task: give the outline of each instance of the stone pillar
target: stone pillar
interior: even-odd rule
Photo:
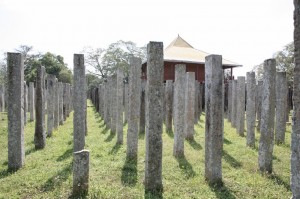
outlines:
[[[73,96],[74,110],[74,116],[73,123],[74,127],[73,134],[73,139],[74,143],[73,150],[74,152],[83,150],[85,145],[86,125],[86,94],[85,85],[86,81],[85,74],[84,55],[82,54],[74,54],[74,80],[73,87],[74,92]]]
[[[85,195],[88,193],[89,183],[89,151],[87,150],[83,150],[75,152],[74,153],[73,172],[73,196],[77,196],[76,195],[80,196]]]
[[[147,46],[147,86],[146,109],[146,149],[145,172],[145,192],[159,193],[163,190],[162,180],[162,141],[163,121],[162,112],[164,87],[163,86],[164,69],[163,48],[163,42],[150,42]]]
[[[128,121],[127,142],[127,158],[130,159],[137,159],[138,141],[139,126],[140,110],[140,96],[141,80],[140,75],[141,77],[141,59],[139,58],[131,57],[130,60],[129,84],[129,100]]]
[[[202,113],[203,107],[202,109],[203,103],[203,98],[204,88],[204,84],[200,84],[199,87],[200,87],[199,90],[199,94],[198,92],[199,96],[199,114],[198,118],[200,121],[200,118]]]
[[[117,96],[116,103],[117,103],[116,110],[116,125],[117,139],[117,143],[119,144],[123,144],[123,84],[124,74],[123,70],[119,69],[117,71],[117,77],[116,98]]]
[[[34,98],[35,94],[34,87],[34,82],[29,82],[29,103],[30,101],[29,105],[30,119],[30,121],[34,121],[35,119],[35,96]]]
[[[108,90],[107,92],[108,88],[108,82],[104,82],[104,90],[103,94],[104,98],[103,96],[104,102],[103,100],[104,107],[104,111],[103,109],[104,114],[103,119],[104,119],[104,123],[107,125],[108,117],[108,106],[107,108],[108,104]]]
[[[187,72],[185,78],[185,96],[184,121],[185,127],[184,125],[184,130],[185,138],[188,140],[193,140],[194,138],[194,118],[195,112],[194,114],[195,102],[195,73],[193,72]]]
[[[23,95],[24,99],[24,125],[26,125],[27,121],[28,104],[28,91],[26,82],[25,80],[23,84],[24,88],[24,97]]]
[[[56,77],[55,81],[54,94],[54,129],[58,129],[57,128],[59,124],[59,95],[58,84],[58,80]]]
[[[35,149],[41,149],[45,147],[46,143],[46,139],[45,120],[45,97],[44,93],[45,87],[45,68],[42,66],[38,66],[37,69],[36,88],[35,96],[36,100],[35,107],[36,118],[34,139]]]
[[[106,93],[107,91],[106,96],[107,96],[106,99],[107,97],[106,101],[107,113],[107,119],[106,124],[108,128],[111,128],[111,103],[112,99],[111,98],[112,94],[111,96],[112,90],[111,91],[112,83],[112,77],[110,77],[112,76],[108,77],[107,84]]]
[[[255,124],[256,120],[255,107],[256,91],[256,87],[255,72],[247,72],[247,102],[246,111],[247,131],[247,146],[254,148],[255,146]]]
[[[256,87],[257,91],[257,107],[256,105],[257,109],[257,119],[258,121],[256,130],[260,132],[261,118],[262,103],[262,99],[263,85],[263,81],[258,81],[258,83]]]
[[[231,115],[232,113],[231,117],[232,115],[231,120],[231,126],[234,128],[236,128],[236,124],[237,110],[237,80],[233,80],[232,83],[232,108]]]
[[[63,112],[64,122],[67,118],[67,116],[68,102],[67,87],[67,83],[63,83]]]
[[[59,125],[63,125],[64,120],[63,111],[63,95],[64,91],[63,88],[63,84],[62,82],[58,82],[58,90],[59,96],[58,94],[59,98]]]
[[[47,103],[47,136],[49,137],[53,136],[52,135],[54,124],[54,99],[55,81],[55,75],[49,74],[47,76],[47,85],[48,91],[47,98],[48,96]]]
[[[175,73],[174,94],[174,111],[173,109],[174,117],[174,140],[173,151],[173,155],[178,158],[180,157],[184,157],[184,137],[185,139],[184,132],[184,119],[185,99],[185,95],[184,97],[185,89],[185,76],[186,66],[182,64],[176,64],[175,67]]]
[[[4,85],[0,85],[0,112],[4,112],[5,110],[5,95],[4,92],[5,94],[5,89]]]
[[[127,123],[128,121],[128,113],[129,99],[128,95],[129,91],[128,90],[129,84],[127,83],[125,83],[124,88],[124,96],[125,94],[124,99],[124,123]]]
[[[259,168],[261,172],[266,173],[264,172],[272,173],[272,159],[274,143],[274,130],[275,108],[275,87],[276,67],[276,63],[275,59],[269,59],[264,61],[264,72],[263,76],[264,78],[263,85],[262,100],[261,123],[260,131],[261,133],[259,144],[259,156],[258,158]]]
[[[276,123],[275,130],[275,143],[280,144],[285,142],[286,121],[286,115],[287,97],[286,99],[288,88],[287,83],[286,72],[277,72],[276,75],[276,120],[275,125]]]
[[[200,88],[198,80],[195,80],[195,92],[194,97],[195,95],[194,111],[194,124],[197,124],[199,119],[199,96],[198,92],[199,94],[199,88]]]
[[[211,184],[222,184],[222,163],[223,141],[223,137],[224,125],[223,121],[224,107],[224,93],[222,61],[222,56],[218,55],[210,55],[205,57],[205,111],[206,115],[205,128],[205,177],[207,181]]]
[[[145,100],[146,94],[145,96],[146,89],[146,85],[147,81],[146,80],[142,80],[141,85],[141,93],[140,97],[141,95],[140,108],[140,114],[139,129],[139,133],[144,134],[145,132]]]
[[[112,78],[112,85],[111,90],[112,94],[111,107],[111,131],[112,133],[116,133],[117,116],[117,87],[116,89],[117,81],[117,77],[115,74]]]
[[[16,170],[20,168],[24,165],[25,160],[24,137],[24,107],[23,109],[24,103],[24,63],[22,55],[19,53],[7,53],[7,63],[8,97],[7,107],[8,127],[8,170]]]
[[[166,131],[168,132],[172,132],[172,121],[173,103],[173,80],[166,80],[165,94],[166,108]]]
[[[228,83],[228,112],[227,110],[228,117],[227,115],[228,122],[231,122],[232,116],[232,80],[229,80]]]
[[[245,124],[245,77],[243,76],[239,76],[237,79],[237,107],[236,120],[237,132],[240,136],[244,136],[244,131],[245,127],[244,122]]]

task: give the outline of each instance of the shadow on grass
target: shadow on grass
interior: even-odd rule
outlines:
[[[56,161],[59,161],[57,162],[63,161],[67,159],[72,156],[73,151],[72,147],[71,149],[67,149],[63,154],[56,159]]]
[[[193,169],[192,165],[187,161],[185,157],[180,157],[182,158],[176,158],[177,161],[179,165],[179,167],[182,171],[187,179],[194,177],[196,174],[194,170]]]
[[[223,153],[222,155],[224,160],[232,166],[232,167],[237,168],[238,168],[242,167],[242,163],[238,161],[224,150],[223,149]]]
[[[37,148],[36,150],[34,146],[29,149],[25,151],[25,156],[26,156],[39,150]]]
[[[125,162],[122,169],[121,181],[124,186],[134,187],[136,185],[137,181],[137,158],[131,159],[126,158]]]
[[[144,199],[163,199],[163,191],[154,191],[156,192],[146,191],[145,189],[145,192]]]
[[[115,137],[116,133],[112,132],[110,132],[109,136],[103,141],[108,142],[113,141],[111,140]]]
[[[107,127],[105,127],[105,129],[104,127],[100,133],[102,134],[106,134],[108,132],[109,128]]]
[[[193,139],[194,140],[187,140],[190,145],[191,145],[193,149],[197,150],[201,150],[202,148],[202,146]]]
[[[266,174],[267,178],[273,181],[277,184],[281,186],[284,186],[287,190],[288,192],[290,189],[290,185],[288,181],[288,183],[286,182],[279,176],[275,173],[271,173],[273,174]]]
[[[231,192],[224,184],[220,185],[209,184],[210,188],[215,194],[216,198],[221,199],[234,199],[236,198]]]
[[[68,199],[84,199],[88,198],[88,192],[84,192],[77,194],[73,194],[68,197]]]
[[[72,172],[72,163],[70,163],[70,164],[64,167],[53,176],[50,178],[42,185],[41,190],[44,192],[53,191],[55,188],[60,187],[63,182],[67,180],[69,176]]]
[[[166,130],[167,135],[171,138],[174,138],[174,133],[172,129],[167,129],[169,130]]]
[[[11,169],[5,169],[1,171],[0,172],[0,179],[6,178],[7,177],[11,175],[12,175],[12,174],[17,172],[17,170]]]
[[[224,144],[227,144],[228,145],[233,143],[229,140],[225,138],[223,140]]]
[[[121,146],[121,144],[117,143],[116,143],[109,153],[109,155],[114,154],[116,154],[119,150]]]
[[[138,135],[140,140],[144,140],[145,136],[145,132],[140,132],[139,135]]]
[[[104,122],[100,124],[99,127],[100,128],[101,128],[105,127],[106,129],[105,124]]]

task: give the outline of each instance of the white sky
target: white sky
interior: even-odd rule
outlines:
[[[214,54],[221,54],[225,58],[243,65],[243,68],[234,71],[234,75],[243,75],[254,66],[273,56],[274,53],[293,40],[293,0],[163,0],[0,0],[0,53],[11,51],[21,45],[32,45],[34,50],[62,55],[71,69],[73,65],[73,54],[81,52],[85,46],[100,47],[106,48],[111,43],[121,40],[131,40],[141,47],[151,41],[163,41],[165,48],[178,34],[195,48]]]

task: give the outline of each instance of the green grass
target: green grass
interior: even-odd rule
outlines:
[[[195,126],[195,142],[185,142],[185,158],[177,159],[172,156],[173,142],[173,134],[163,131],[163,184],[164,188],[163,197],[170,198],[290,198],[291,194],[289,185],[290,171],[290,133],[291,127],[288,127],[286,135],[286,144],[274,147],[274,156],[273,163],[274,173],[270,175],[261,175],[258,169],[258,154],[257,147],[253,149],[246,147],[246,138],[238,136],[235,129],[231,128],[226,119],[224,124],[225,132],[223,160],[223,176],[224,186],[220,188],[211,187],[204,181],[204,113],[200,123]],[[28,123],[25,129],[25,147],[26,155],[25,166],[13,174],[7,171],[7,121],[5,113],[0,113],[0,198],[67,198],[71,196],[72,186],[72,144],[73,120],[72,113],[63,126],[61,126],[53,133],[53,137],[47,139],[46,149],[36,151],[33,144],[34,128],[34,122]],[[138,158],[136,162],[126,161],[126,139],[127,125],[124,126],[124,145],[116,145],[116,135],[107,130],[102,120],[92,107],[88,106],[88,135],[86,139],[86,149],[90,150],[90,186],[87,198],[156,198],[153,196],[145,195],[143,183],[145,154],[145,135],[139,135],[139,145]],[[260,134],[255,134],[258,142]]]

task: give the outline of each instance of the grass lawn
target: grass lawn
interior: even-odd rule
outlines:
[[[172,156],[173,142],[173,134],[163,131],[163,183],[164,189],[163,198],[269,198],[291,198],[291,193],[289,184],[290,174],[290,135],[291,127],[287,127],[286,144],[274,147],[273,169],[274,173],[270,175],[261,175],[258,170],[258,148],[253,149],[246,147],[246,138],[238,136],[236,132],[225,119],[224,128],[225,127],[223,161],[223,176],[224,186],[220,188],[211,187],[204,181],[204,113],[200,123],[195,126],[195,142],[185,142],[185,158],[177,159]],[[46,149],[35,151],[33,142],[34,134],[34,122],[28,123],[25,129],[25,166],[21,169],[14,173],[7,172],[7,113],[0,113],[0,198],[69,198],[72,190],[72,145],[73,119],[72,115],[54,132],[52,137],[47,139]],[[137,162],[126,162],[126,141],[127,125],[124,126],[124,145],[116,145],[116,135],[105,128],[103,121],[88,101],[88,134],[86,138],[86,149],[90,150],[90,184],[88,198],[155,198],[155,196],[145,195],[143,183],[145,154],[145,135],[139,135],[139,151]],[[258,146],[259,134],[256,134],[256,146]]]

